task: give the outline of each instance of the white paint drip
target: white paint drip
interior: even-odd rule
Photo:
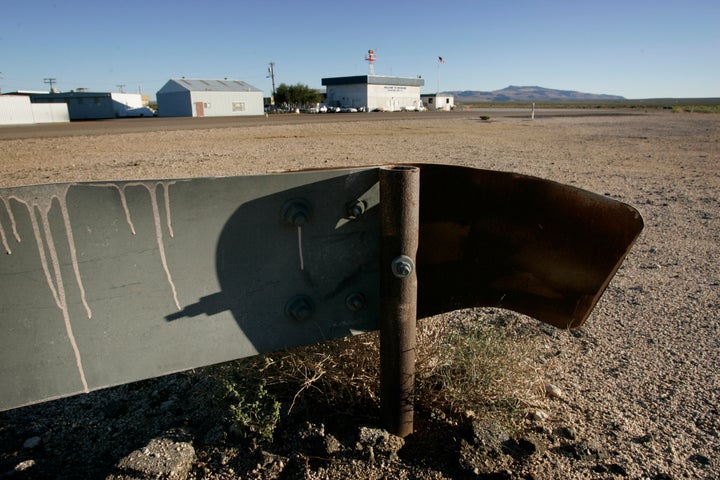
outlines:
[[[121,186],[113,183],[103,184],[92,184],[92,186],[101,187],[109,187],[117,190],[125,213],[126,219],[132,234],[136,235],[135,229],[127,203],[125,191],[126,187],[143,187],[149,192],[155,227],[156,239],[162,265],[169,285],[172,293],[173,299],[178,311],[182,310],[179,301],[175,284],[169,269],[167,262],[163,238],[161,217],[157,197],[157,188],[162,187],[164,191],[165,212],[166,216],[165,221],[170,237],[174,237],[174,233],[172,229],[170,201],[169,194],[169,187],[177,182],[174,181],[160,181],[156,182],[134,182],[126,183]]]
[[[67,216],[66,195],[70,185],[48,185],[27,190],[29,200],[21,198],[16,195],[11,195],[3,200],[8,211],[18,243],[20,239],[16,232],[15,221],[7,201],[12,199],[26,206],[37,246],[42,268],[49,288],[56,304],[62,313],[66,331],[75,359],[77,368],[84,392],[89,392],[80,354],[72,329],[60,264],[48,217],[53,201],[57,200],[64,218],[64,224],[78,284],[86,311],[90,317],[91,313],[85,299],[84,290],[77,266],[75,247],[69,221]],[[46,248],[49,255],[53,271],[50,273],[50,265],[46,253]],[[43,228],[41,232],[38,215]]]
[[[300,270],[303,271],[304,269],[304,260],[303,256],[302,239],[302,228],[299,224],[297,227],[298,237],[298,248],[299,252]]]
[[[4,250],[8,255],[12,254],[12,251],[9,246],[7,240],[2,224],[0,224],[0,241],[2,242]]]
[[[4,205],[11,224],[11,226],[16,242],[20,243],[21,239],[17,231],[15,219],[7,199],[3,197],[1,199]],[[8,255],[12,254],[12,252],[9,245],[3,228],[0,222],[0,236],[5,250]]]
[[[41,265],[49,289],[57,307],[61,310],[69,342],[73,351],[78,371],[84,392],[89,392],[79,349],[73,332],[59,259],[49,220],[49,214],[54,200],[58,201],[67,239],[73,269],[83,305],[89,319],[93,315],[87,301],[79,265],[67,204],[67,193],[71,184],[26,187],[16,190],[12,189],[7,197],[0,197],[5,207],[14,237],[18,243],[22,242],[9,201],[14,200],[26,206],[36,242]],[[127,222],[132,234],[136,234],[124,190],[129,186],[142,186],[149,192],[155,227],[155,233],[161,260],[173,297],[176,307],[181,310],[174,282],[167,263],[163,239],[161,216],[157,198],[157,188],[162,186],[164,193],[166,224],[170,237],[175,236],[172,227],[169,188],[175,181],[147,183],[143,182],[126,183],[121,186],[113,183],[101,184],[87,184],[91,186],[113,188],[118,191]],[[0,221],[0,240],[7,254],[12,254],[4,227]]]
[[[146,187],[150,193],[151,201],[155,223],[156,237],[162,264],[166,274],[167,279],[172,291],[174,301],[179,312],[182,309],[179,302],[175,285],[168,267],[166,257],[161,227],[160,216],[157,199],[156,190],[157,186],[163,186],[167,193],[168,185],[158,182],[155,186],[155,188]],[[167,222],[169,229],[170,225],[169,214],[167,220]],[[166,203],[166,209],[169,213],[169,207]],[[172,230],[170,229],[170,236],[173,236]]]
[[[79,264],[76,251],[74,238],[70,222],[69,215],[67,208],[67,204],[64,198],[60,202],[60,206],[63,218],[66,233],[68,241],[71,260],[77,284],[79,288],[82,303],[83,303],[88,318],[92,318],[92,312],[87,301],[84,287],[79,269]]]
[[[169,190],[169,186],[175,182],[164,182],[157,184],[163,186],[164,191],[164,195],[166,215],[166,223],[170,237],[174,237],[174,233],[172,227],[171,214],[170,205]]]

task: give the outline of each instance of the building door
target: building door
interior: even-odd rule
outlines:
[[[202,102],[195,102],[196,112],[196,116],[199,117],[203,117],[204,115],[204,103]]]

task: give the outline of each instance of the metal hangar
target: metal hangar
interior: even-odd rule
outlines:
[[[158,115],[162,117],[202,117],[263,115],[263,91],[242,81],[226,79],[222,80],[178,78],[169,80],[157,93],[156,97],[158,105]]]

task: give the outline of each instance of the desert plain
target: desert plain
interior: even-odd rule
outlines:
[[[560,388],[561,397],[547,398],[541,406],[546,415],[527,419],[527,428],[539,436],[543,445],[531,457],[491,473],[440,466],[401,455],[385,466],[349,467],[341,461],[314,462],[299,478],[346,478],[349,472],[369,478],[556,478],[705,479],[720,478],[720,165],[720,115],[639,109],[538,110],[533,121],[527,109],[488,109],[457,112],[302,115],[280,115],[249,120],[151,119],[74,123],[67,126],[0,127],[0,187],[57,182],[246,175],[296,169],[407,163],[439,163],[515,172],[553,180],[611,197],[639,210],[646,227],[585,325],[579,332],[544,330],[542,344],[553,360],[538,366],[545,381]],[[112,432],[92,438],[107,444],[100,454],[68,440],[68,434],[53,434],[63,425],[87,423],[102,431],[105,417],[63,418],[63,411],[76,412],[78,407],[61,407],[67,399],[0,413],[0,477],[43,478],[52,466],[56,478],[91,478],[111,471],[116,451],[129,452],[143,445],[116,445],[127,437]],[[193,468],[189,478],[294,478],[287,472],[230,470],[231,460],[209,469]],[[102,391],[90,398],[122,394]],[[93,410],[86,399],[84,410]]]

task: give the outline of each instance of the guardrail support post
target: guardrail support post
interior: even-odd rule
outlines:
[[[418,247],[419,227],[419,200],[420,170],[417,166],[381,166],[379,175],[380,187],[381,237],[380,268],[381,305],[380,309],[381,417],[383,425],[390,433],[403,437],[413,432],[413,410],[416,348],[417,283],[415,260]]]

